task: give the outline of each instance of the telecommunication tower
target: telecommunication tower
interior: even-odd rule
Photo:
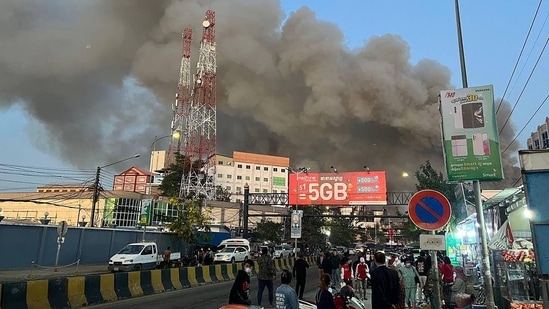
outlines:
[[[187,138],[185,142],[185,154],[190,163],[190,168],[188,172],[184,171],[181,183],[180,197],[186,197],[191,195],[204,197],[207,201],[215,199],[215,168],[216,140],[216,71],[217,67],[216,60],[215,25],[215,12],[209,9],[202,24],[203,29],[197,65],[197,71],[195,76],[189,115],[187,119]]]
[[[175,162],[175,153],[183,154],[183,148],[186,142],[187,136],[187,120],[190,112],[192,85],[191,64],[190,60],[192,37],[192,28],[186,27],[182,34],[182,56],[179,75],[178,87],[175,101],[172,105],[173,119],[171,123],[171,142],[169,148],[167,162],[167,166]]]

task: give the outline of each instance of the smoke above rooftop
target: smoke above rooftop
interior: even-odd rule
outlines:
[[[442,172],[443,164],[437,96],[441,89],[455,88],[450,82],[452,71],[431,59],[410,63],[410,46],[399,35],[389,34],[367,38],[363,46],[352,50],[346,46],[344,35],[336,25],[318,19],[313,11],[305,6],[286,17],[278,0],[211,1],[216,14],[216,34],[218,57],[217,106],[218,112],[218,153],[231,155],[233,150],[289,156],[293,166],[305,165],[316,171],[328,171],[331,165],[342,171],[361,170],[365,164],[373,170],[387,170],[390,190],[413,189],[413,180],[401,178],[402,170],[412,173],[428,159]],[[196,60],[204,13],[209,7],[209,1],[143,1],[138,4],[130,0],[79,2],[57,0],[42,4],[25,0],[0,1],[0,108],[20,104],[34,121],[31,130],[41,132],[35,143],[46,152],[59,156],[76,167],[88,168],[136,153],[148,154],[153,137],[169,134],[172,102],[176,91],[181,51],[181,32],[185,26],[194,27],[192,59]],[[506,176],[512,184],[519,176],[514,155],[518,147],[515,143],[503,155]],[[515,128],[509,124],[501,134],[502,150],[507,147],[515,135]],[[498,123],[502,124],[510,111],[509,102],[505,102],[498,116]]]

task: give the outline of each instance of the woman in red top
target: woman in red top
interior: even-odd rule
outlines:
[[[452,283],[454,282],[453,273],[453,266],[448,256],[445,256],[443,260],[445,262],[439,265],[439,269],[441,274],[443,283]]]
[[[346,260],[341,266],[341,276],[342,282],[351,281],[353,277],[353,270],[351,266],[351,262],[353,262],[349,259],[350,260]]]

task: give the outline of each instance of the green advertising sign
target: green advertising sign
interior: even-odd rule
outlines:
[[[151,206],[152,200],[150,199],[144,199],[143,201],[142,199],[142,204],[140,218],[140,225],[144,226],[149,224],[151,210]]]
[[[443,136],[446,166],[449,181],[460,181],[473,180],[490,181],[503,179],[500,151],[494,104],[493,85],[441,91],[441,105]]]

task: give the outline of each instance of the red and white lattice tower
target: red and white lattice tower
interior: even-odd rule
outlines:
[[[192,37],[192,29],[187,27],[184,30],[182,34],[182,57],[179,75],[178,88],[175,101],[172,106],[173,118],[171,125],[171,134],[172,136],[169,148],[167,162],[167,166],[175,162],[175,154],[178,153],[183,154],[187,138],[187,121],[190,111],[191,101],[192,83],[191,64],[190,60]]]
[[[184,170],[181,184],[180,197],[199,196],[209,200],[215,200],[215,166],[216,142],[216,71],[217,67],[216,60],[215,25],[215,12],[209,9],[202,24],[203,32],[200,47],[191,105],[189,115],[187,119],[187,138],[185,146],[185,154],[191,163],[190,170]]]

